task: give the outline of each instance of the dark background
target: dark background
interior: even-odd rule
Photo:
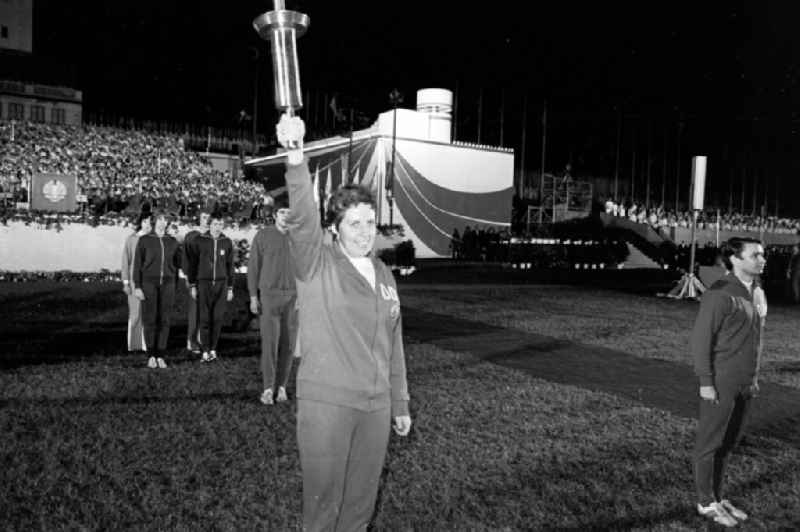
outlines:
[[[800,9],[790,2],[574,2],[519,3],[286,1],[287,8],[305,12],[312,20],[307,34],[298,41],[303,89],[313,94],[305,112],[309,121],[335,93],[340,107],[354,107],[370,122],[390,107],[388,93],[396,86],[405,96],[404,107],[414,108],[417,88],[442,87],[457,91],[457,139],[478,141],[478,100],[482,93],[481,143],[500,145],[500,108],[504,100],[503,144],[516,149],[520,166],[522,119],[527,116],[526,169],[541,166],[541,112],[547,100],[547,171],[559,172],[571,162],[574,175],[611,176],[618,171],[620,180],[643,179],[649,158],[654,190],[663,179],[669,186],[666,197],[674,199],[676,179],[687,180],[691,154],[709,155],[709,196],[727,205],[733,191],[736,208],[744,196],[749,210],[753,191],[770,212],[779,198],[782,212],[792,208],[797,168],[793,154],[800,104],[795,96],[799,78],[796,22]],[[251,28],[252,18],[272,8],[272,2],[244,0],[210,3],[148,0],[125,2],[34,0],[34,65],[23,74],[37,81],[66,84],[83,90],[85,111],[223,127],[235,124],[240,109],[252,113],[255,77],[258,70],[258,130],[270,130],[277,117],[272,105],[272,76],[268,45]],[[620,168],[616,164],[616,131],[621,126]]]

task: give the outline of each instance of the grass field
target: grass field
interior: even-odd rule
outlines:
[[[689,451],[693,440],[695,393],[685,342],[697,305],[610,290],[557,286],[402,286],[413,430],[407,439],[393,436],[372,528],[379,530],[698,530],[707,524],[694,515]],[[39,283],[0,285],[0,510],[5,530],[298,530],[301,484],[294,429],[294,403],[267,408],[258,403],[257,331],[228,332],[221,343],[222,361],[206,367],[182,354],[186,322],[178,317],[173,328],[174,359],[168,371],[146,370],[143,358],[123,352],[126,306],[117,284]],[[752,429],[731,464],[728,495],[753,513],[744,530],[799,530],[800,477],[795,473],[800,457],[800,365],[797,361],[800,310],[773,304],[768,320],[763,395],[756,407]]]

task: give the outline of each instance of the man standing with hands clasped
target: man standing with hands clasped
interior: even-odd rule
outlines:
[[[722,485],[727,459],[742,434],[751,399],[758,394],[758,375],[762,344],[762,333],[768,305],[763,290],[759,285],[759,277],[766,263],[763,246],[759,240],[748,238],[732,238],[722,247],[722,255],[728,274],[713,284],[704,294],[691,336],[690,343],[696,374],[699,378],[700,408],[694,453],[694,473],[698,499],[697,512],[723,526],[732,527],[748,518],[747,514],[722,496]]]

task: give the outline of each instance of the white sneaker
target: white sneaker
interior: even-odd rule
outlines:
[[[166,369],[167,367],[167,365],[164,359],[160,357],[158,358],[157,359],[157,364],[158,368],[162,369]]]
[[[155,357],[149,357],[147,364],[147,367],[153,369],[157,368],[157,362]]]
[[[218,356],[215,350],[211,350],[209,353],[209,362],[212,361],[216,360],[218,357]]]
[[[742,510],[736,507],[727,499],[722,499],[719,503],[729,514],[739,521],[744,521],[748,519],[748,514]]]
[[[738,523],[734,517],[728,513],[721,503],[717,502],[713,502],[707,506],[702,506],[699,502],[697,505],[697,510],[700,515],[713,520],[716,523],[726,527],[735,527]]]
[[[206,351],[205,350],[202,354],[201,358],[201,362],[206,363],[206,362],[210,362],[212,360],[210,357],[209,353]]]
[[[273,391],[271,388],[267,388],[262,394],[260,398],[261,403],[265,405],[273,405],[274,403],[273,395]]]
[[[288,400],[287,393],[285,387],[281,386],[279,386],[276,398],[275,397],[276,402],[284,402]]]

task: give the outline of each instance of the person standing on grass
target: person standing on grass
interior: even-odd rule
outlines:
[[[250,296],[250,311],[259,316],[259,326],[261,341],[261,366],[263,386],[260,401],[266,405],[287,400],[286,385],[291,371],[292,353],[297,333],[296,291],[293,260],[290,253],[286,219],[290,212],[287,202],[279,201],[274,204],[274,223],[258,231],[252,242],[248,264],[248,289]]]
[[[800,303],[800,244],[795,244],[792,248],[792,253],[789,260],[789,264],[787,270],[787,278],[789,286],[789,292],[790,300],[795,304]]]
[[[132,283],[134,266],[134,257],[137,244],[140,237],[151,232],[151,222],[149,216],[140,215],[134,232],[127,238],[123,249],[121,275],[123,286],[123,290],[127,296],[129,311],[127,334],[127,348],[128,352],[146,351],[140,301],[134,294],[135,283]]]
[[[190,297],[187,303],[187,350],[195,354],[201,354],[199,335],[197,301]],[[210,213],[204,210],[199,213],[197,228],[188,232],[184,238],[182,249],[182,262],[185,269],[189,263],[186,251],[195,238],[207,232],[209,228]],[[191,289],[187,277],[187,289]]]
[[[227,303],[233,300],[234,293],[233,288],[234,278],[233,257],[234,253],[232,241],[222,233],[224,221],[220,215],[211,214],[208,232],[194,238],[186,249],[188,282],[190,287],[190,304],[194,303],[197,308],[197,313],[200,343],[202,353],[201,362],[210,362],[217,359],[217,346],[221,332]]]
[[[307,531],[336,530],[365,530],[373,513],[392,423],[397,434],[405,437],[411,429],[399,299],[396,284],[391,272],[373,253],[376,230],[375,201],[368,189],[355,185],[344,185],[331,196],[326,211],[326,225],[332,228],[334,240],[325,242],[307,164],[301,151],[305,128],[301,118],[283,115],[276,129],[279,142],[288,149],[286,180],[292,210],[288,221],[290,248],[294,261],[297,282],[301,360],[297,378],[297,436],[303,480],[303,527]]]
[[[722,486],[727,458],[741,437],[752,398],[758,395],[758,375],[762,344],[762,333],[768,305],[763,290],[758,283],[766,263],[763,246],[759,240],[748,238],[731,238],[722,248],[722,255],[728,274],[716,282],[703,294],[698,314],[690,338],[690,347],[694,362],[695,373],[699,379],[700,408],[694,453],[694,474],[698,499],[697,512],[724,526],[732,526],[747,519],[747,514],[722,496]]]
[[[174,303],[177,274],[180,264],[181,256],[177,240],[166,233],[170,217],[163,211],[156,211],[151,217],[152,231],[139,239],[135,252],[133,272],[134,294],[142,303],[142,313],[145,341],[149,352],[148,367],[164,369],[167,367],[163,354],[166,349],[169,334],[170,318]]]

